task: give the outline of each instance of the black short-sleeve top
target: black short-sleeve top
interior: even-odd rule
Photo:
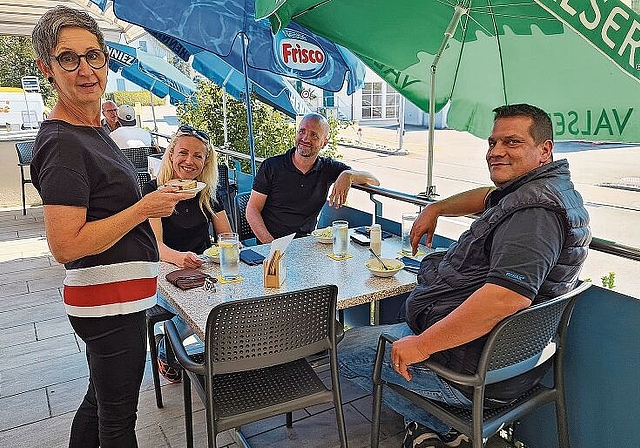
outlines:
[[[318,216],[326,201],[330,187],[343,171],[350,169],[347,164],[325,157],[318,157],[312,169],[304,174],[295,167],[292,158],[296,148],[293,148],[286,153],[266,159],[262,164],[253,182],[253,190],[268,196],[262,211],[262,217],[268,231],[276,238],[295,233],[299,236],[307,235],[315,228]]]

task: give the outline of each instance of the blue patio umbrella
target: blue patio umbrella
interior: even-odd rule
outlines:
[[[180,102],[186,102],[188,96],[195,91],[196,85],[185,75],[166,61],[142,51],[129,46],[108,41],[107,45],[109,52],[109,69],[115,72],[119,72],[123,77],[150,91],[160,98],[169,95],[171,98]]]
[[[346,80],[348,93],[352,93],[364,84],[365,66],[349,51],[315,35],[297,24],[293,24],[274,36],[271,32],[268,21],[254,21],[254,0],[209,0],[205,2],[194,0],[113,0],[114,14],[122,20],[175,37],[183,41],[227,58],[236,58],[236,64],[230,63],[234,67],[243,66],[242,72],[248,74],[248,67],[264,70],[298,79],[326,90],[340,91]],[[252,172],[255,173],[255,156],[250,107],[248,107],[249,143],[252,159]],[[249,90],[249,75],[245,77],[246,90]],[[249,106],[248,95],[246,101]]]
[[[238,100],[243,100],[245,93],[245,86],[244,77],[241,66],[232,65],[232,59],[222,57],[163,33],[147,30],[150,34],[173,51],[177,56],[186,61],[190,61],[193,68],[213,82],[225,89],[225,91]],[[288,80],[282,76],[263,70],[259,70],[248,67],[248,73],[251,91],[255,93],[259,99],[291,117],[310,112],[309,108]]]

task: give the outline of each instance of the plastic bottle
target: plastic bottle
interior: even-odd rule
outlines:
[[[382,243],[381,234],[381,228],[380,224],[372,224],[370,231],[370,247],[375,254],[379,256],[381,255],[381,247]]]

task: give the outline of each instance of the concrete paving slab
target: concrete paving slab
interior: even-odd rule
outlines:
[[[45,388],[40,389],[34,390],[7,397],[0,398],[0,431],[32,423],[50,417]],[[0,446],[16,446],[15,444],[7,445],[0,443]],[[24,412],[26,406],[28,406],[29,412]]]
[[[19,426],[5,431],[0,431],[0,446],[4,447],[21,448],[68,448],[69,432],[74,413],[67,413],[58,416],[44,419],[28,425]]]
[[[56,416],[71,412],[75,412],[79,406],[83,399],[88,387],[88,376],[62,382],[46,387],[49,400],[49,404],[52,416]]]
[[[86,357],[84,353],[78,353],[61,357],[51,360],[39,362],[3,371],[0,377],[0,397],[13,395],[27,391],[34,390],[88,376],[88,369]]]
[[[13,345],[0,349],[0,356],[10,361],[0,365],[0,372],[42,362],[44,362],[80,352],[73,334],[68,334],[26,343]]]
[[[2,352],[5,347],[8,347],[14,344],[22,344],[35,341],[36,337],[35,327],[34,323],[29,323],[20,325],[3,329],[0,333],[0,352]]]
[[[0,263],[0,284],[7,282],[10,278],[12,281],[26,279],[29,275],[31,279],[35,275],[34,270],[39,272],[46,269],[52,269],[59,270],[59,267],[55,266],[51,266],[49,258],[46,255],[41,257],[34,257],[12,260],[9,262],[4,262]]]
[[[21,308],[0,313],[0,329],[7,328],[32,322],[36,322],[66,315],[64,311],[64,307],[61,301],[59,302],[55,301],[52,302],[26,308]]]
[[[70,324],[67,316],[62,316],[60,317],[54,318],[38,322],[35,323],[36,335],[39,340],[50,338],[57,336],[70,334],[74,336],[74,332]],[[77,343],[78,339],[74,337]]]

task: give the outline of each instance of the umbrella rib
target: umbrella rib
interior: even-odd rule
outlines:
[[[324,5],[324,4],[328,3],[333,0],[323,0],[307,8],[306,9],[294,14],[291,16],[291,20],[292,20],[300,16],[317,8]]]
[[[491,19],[494,27],[496,42],[498,49],[498,53],[500,65],[500,71],[502,79],[502,87],[504,100],[504,104],[509,104],[507,96],[506,87],[506,82],[505,77],[503,60],[501,46],[501,41],[500,36],[498,32],[498,27],[494,15],[490,14]],[[487,0],[488,9],[490,10],[491,13],[492,7],[491,0]]]

